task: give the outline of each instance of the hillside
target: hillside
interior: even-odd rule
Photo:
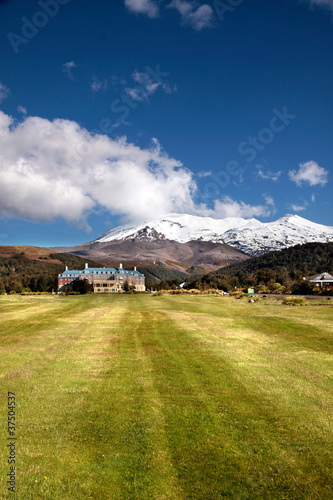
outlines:
[[[152,263],[179,271],[184,272],[190,267],[197,266],[205,268],[206,272],[216,270],[224,266],[249,259],[249,256],[233,247],[223,243],[216,243],[209,241],[201,241],[195,240],[182,243],[165,239],[160,239],[152,240],[147,237],[138,239],[132,238],[120,240],[115,240],[108,242],[94,242],[72,247],[57,247],[56,250],[60,252],[66,252],[105,263],[110,261],[123,262],[138,262],[141,266],[147,263]]]
[[[19,292],[28,287],[32,291],[50,291],[57,288],[57,277],[64,269],[66,265],[70,268],[76,268],[83,269],[86,261],[90,266],[101,267],[100,263],[73,255],[65,253],[56,253],[45,248],[26,246],[0,246],[0,293],[4,291],[11,292]]]
[[[57,275],[62,272],[66,266],[73,269],[83,269],[86,262],[92,267],[100,267],[105,266],[118,268],[120,261],[107,259],[98,261],[92,260],[86,256],[82,257],[68,253],[56,253],[52,250],[40,247],[24,246],[0,246],[0,293],[4,291],[11,292],[19,292],[25,289],[29,289],[34,292],[39,291],[50,291],[57,288]],[[189,277],[192,279],[204,274],[208,271],[199,267],[189,267],[185,264],[181,266],[179,263],[167,262],[165,266],[150,262],[141,265],[138,261],[130,261],[122,260],[124,268],[132,268],[137,265],[138,270],[144,274],[146,278],[146,287],[149,288],[158,284],[162,281],[169,280],[174,280],[179,283]]]
[[[333,273],[333,243],[310,243],[303,245],[297,245],[293,247],[279,251],[269,253],[265,255],[248,260],[242,263],[234,264],[203,276],[192,282],[187,285],[189,287],[201,288],[207,286],[229,290],[239,287],[243,287],[264,285],[269,286],[274,289],[274,284],[279,284],[287,288],[285,290],[291,290],[296,283],[301,281],[303,277],[326,271]]]
[[[246,256],[244,262],[237,262],[207,274],[204,266],[205,258],[214,255],[208,253],[211,246],[212,253],[218,244],[194,241],[186,244],[191,246],[192,255],[197,250],[197,258],[203,265],[191,265],[187,262],[180,263],[172,261],[142,262],[134,260],[122,260],[124,267],[129,268],[136,266],[146,277],[146,284],[147,288],[158,286],[160,288],[166,282],[176,282],[187,281],[186,287],[202,288],[209,287],[230,290],[241,287],[268,287],[272,291],[276,291],[282,285],[288,292],[305,276],[325,271],[333,273],[333,243],[310,243],[293,247],[250,259]],[[57,253],[46,248],[23,246],[0,246],[0,291],[19,292],[23,289],[29,289],[33,291],[50,291],[57,288],[57,275],[64,270],[66,265],[70,268],[83,269],[86,261],[92,267],[108,266],[113,267],[118,266],[120,261],[108,259],[95,260],[68,253]],[[202,251],[204,246],[207,252]]]

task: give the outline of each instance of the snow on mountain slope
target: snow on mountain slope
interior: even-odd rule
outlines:
[[[278,250],[299,244],[304,244],[310,242],[326,242],[333,241],[333,227],[314,223],[296,215],[287,215],[274,222],[263,223],[255,219],[244,219],[236,217],[229,217],[222,219],[216,219],[183,214],[172,214],[159,219],[147,222],[136,226],[132,225],[126,225],[115,228],[109,231],[95,242],[103,243],[116,240],[135,239],[155,240],[166,239],[184,243],[192,240],[207,241],[218,243],[226,243],[252,256],[260,255],[272,250]]]
[[[250,227],[259,227],[262,223],[253,218],[248,220],[236,217],[230,217],[222,219],[215,219],[207,217],[202,217],[184,214],[172,214],[159,219],[145,222],[137,226],[129,225],[125,225],[112,229],[95,241],[102,243],[115,240],[130,239],[141,237],[149,238],[153,240],[158,239],[167,239],[183,243],[193,240],[223,242],[221,239],[223,234],[230,229]]]
[[[299,244],[303,244],[311,242],[320,242],[325,243],[333,240],[333,227],[317,224],[295,215],[287,215],[274,222],[264,224],[260,227],[249,231],[245,228],[228,230],[223,236],[224,242],[253,256],[260,255],[272,250],[279,250]]]

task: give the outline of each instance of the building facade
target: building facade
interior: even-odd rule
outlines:
[[[74,281],[86,279],[93,285],[94,292],[99,293],[111,292],[111,293],[124,291],[124,283],[126,282],[137,291],[145,291],[145,276],[136,269],[136,267],[132,270],[124,270],[121,263],[119,268],[89,268],[87,263],[84,270],[69,270],[67,266],[64,272],[58,275],[58,291],[63,292],[68,286],[72,288]]]
[[[333,285],[333,276],[327,272],[316,275],[308,277],[307,280],[313,283],[317,286],[321,288],[332,287]]]

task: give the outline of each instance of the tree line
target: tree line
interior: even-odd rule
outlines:
[[[57,291],[58,287],[58,274],[62,273],[66,264],[69,268],[76,269],[83,269],[86,261],[92,267],[101,267],[102,264],[70,254],[55,253],[51,254],[47,257],[40,257],[37,259],[30,259],[22,252],[9,257],[0,257],[0,294],[7,293],[52,292],[52,290]]]
[[[333,243],[308,243],[280,251],[271,252],[263,256],[250,259],[244,262],[231,265],[205,275],[198,276],[156,265],[146,265],[138,266],[138,270],[146,276],[146,288],[151,288],[159,290],[176,290],[181,283],[185,282],[185,288],[192,288],[201,290],[214,289],[230,292],[236,289],[246,289],[254,286],[256,292],[269,293],[291,293],[310,294],[319,289],[302,278],[325,271],[333,274]],[[58,274],[62,273],[66,265],[71,269],[83,269],[86,261],[90,267],[100,267],[104,265],[72,254],[58,253],[52,253],[47,257],[42,256],[37,259],[30,259],[22,252],[9,257],[0,256],[0,293],[49,292],[58,288]],[[91,290],[85,283],[79,283],[74,286],[76,292],[85,293]]]
[[[299,245],[280,251],[275,251],[259,257],[253,258],[241,263],[234,264],[203,276],[194,280],[189,280],[186,284],[186,288],[196,288],[202,290],[212,288],[229,292],[236,289],[245,289],[254,287],[257,292],[268,293],[282,293],[311,294],[319,291],[317,287],[303,278],[323,272],[333,273],[333,243],[310,243],[303,245]],[[327,288],[325,292],[331,293]]]

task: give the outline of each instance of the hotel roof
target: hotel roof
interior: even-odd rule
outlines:
[[[101,275],[105,274],[114,275],[129,275],[138,277],[142,278],[146,277],[143,274],[136,270],[126,270],[122,268],[90,268],[88,267],[82,270],[69,270],[67,269],[58,275],[63,277],[70,276],[74,274],[76,275]]]
[[[328,282],[332,281],[333,283],[333,276],[330,274],[326,272],[325,273],[321,273],[313,276],[311,276],[307,279],[310,281],[323,281]]]

